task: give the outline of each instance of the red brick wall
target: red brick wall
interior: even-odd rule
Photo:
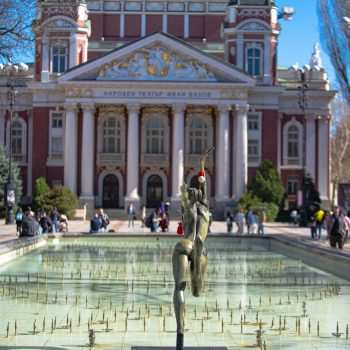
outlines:
[[[189,16],[189,34],[190,38],[204,38],[205,36],[205,20],[204,16]]]
[[[47,170],[47,182],[52,188],[53,184],[53,180],[61,180],[62,185],[64,185],[64,167],[62,166],[60,167],[48,167]]]
[[[105,52],[93,51],[88,51],[88,60],[91,60],[98,57],[102,56],[104,53]]]
[[[168,18],[168,25],[167,23],[168,33],[175,36],[176,36],[180,38],[183,38],[184,34],[184,23],[183,16],[181,15],[169,15]]]
[[[114,14],[105,14],[104,17],[104,22],[103,37],[107,40],[115,39],[120,36],[120,15]]]
[[[140,37],[141,33],[141,15],[125,15],[125,37],[130,38],[136,38]]]
[[[262,158],[270,160],[273,164],[277,165],[277,128],[278,112],[275,110],[264,110],[262,117]]]
[[[147,15],[146,18],[146,34],[153,33],[151,32],[158,31],[162,31],[162,15]]]
[[[91,22],[91,35],[89,39],[90,40],[94,41],[96,40],[100,40],[103,35],[103,15],[101,14],[91,14],[93,13],[89,14],[89,18]]]
[[[48,168],[46,165],[48,155],[49,143],[49,112],[50,108],[46,107],[34,107],[33,110],[33,159],[33,173],[32,171],[33,187],[35,183],[35,180],[41,176],[48,177]]]
[[[222,40],[220,36],[220,32],[221,24],[224,20],[224,15],[215,15],[211,16],[205,16],[204,22],[204,26],[205,32],[204,36],[207,40],[208,41],[217,41],[221,42]]]

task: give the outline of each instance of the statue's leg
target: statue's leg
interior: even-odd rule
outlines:
[[[184,291],[186,287],[186,271],[188,263],[188,259],[187,255],[181,253],[175,248],[172,261],[173,265],[173,272],[175,285],[173,298],[174,308],[176,318],[177,326],[177,350],[182,350],[183,348],[184,320],[184,312],[185,306]]]

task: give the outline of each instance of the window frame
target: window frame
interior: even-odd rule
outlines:
[[[19,164],[23,165],[26,164],[27,152],[27,122],[16,113],[14,117],[10,120],[7,122],[6,129],[7,130],[6,135],[7,135],[6,140],[7,153],[9,154],[10,150],[9,147],[10,143],[10,139],[12,143],[13,141],[13,135],[10,136],[10,129],[12,129],[12,134],[14,129],[10,128],[10,124],[11,122],[13,128],[13,123],[19,123],[21,126],[21,136],[20,134],[19,138],[21,141],[21,153],[14,153],[14,151],[12,145],[11,146],[12,160]]]
[[[65,111],[61,110],[51,110],[49,113],[49,144],[48,153],[47,166],[61,166],[64,164],[65,144],[65,124],[66,126],[65,120],[66,118]],[[62,151],[57,151],[53,150],[53,139],[62,139]],[[54,125],[56,120],[60,124],[62,125],[58,127]]]
[[[245,52],[245,58],[246,56],[245,64],[246,70],[248,74],[253,76],[260,77],[263,75],[263,49],[255,43],[251,43],[246,47]],[[259,51],[259,56],[254,56],[251,58],[248,53],[252,50],[257,50],[258,53]],[[249,69],[249,65],[250,67],[249,60],[252,59],[253,61],[252,70],[250,73]],[[258,67],[259,71],[257,75],[256,68],[256,61],[258,61]]]
[[[304,156],[303,143],[303,126],[294,116],[291,120],[286,123],[283,127],[283,167],[301,168],[302,166]],[[298,132],[298,137],[296,141],[298,149],[298,156],[294,157],[289,155],[289,131],[290,127],[295,127]]]

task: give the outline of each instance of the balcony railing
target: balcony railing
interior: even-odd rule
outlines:
[[[12,160],[17,163],[25,163],[26,161],[26,155],[24,154],[12,154]]]
[[[288,158],[284,158],[284,165],[293,166],[298,166],[302,165],[302,159],[298,157],[286,157]]]
[[[197,154],[186,154],[185,157],[185,167],[196,168],[200,167],[199,166],[199,155]],[[205,163],[206,167],[212,167],[213,165],[213,158],[212,154],[210,154]]]

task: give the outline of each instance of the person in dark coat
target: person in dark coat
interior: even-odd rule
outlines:
[[[26,212],[25,213],[24,218],[22,222],[22,230],[19,237],[23,237],[28,236],[33,237],[38,235],[39,225],[33,217],[31,217],[31,215],[29,211],[28,211]]]

